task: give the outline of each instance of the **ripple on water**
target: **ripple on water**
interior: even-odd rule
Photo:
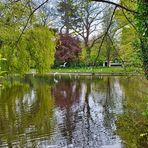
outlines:
[[[122,80],[120,83],[119,78],[113,77],[102,77],[102,79],[96,79],[92,77],[92,79],[87,78],[83,79],[79,78],[73,80],[68,78],[62,78],[55,84],[50,77],[42,78],[35,77],[29,81],[17,86],[17,85],[2,90],[0,97],[0,147],[10,147],[17,148],[15,147],[33,148],[31,147],[40,148],[123,148],[122,141],[119,136],[115,134],[117,115],[119,114],[123,114],[123,107],[122,102],[128,94],[125,94],[125,87],[123,90]],[[129,96],[132,96],[131,92]]]

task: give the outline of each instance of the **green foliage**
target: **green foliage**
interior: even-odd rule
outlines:
[[[7,61],[6,60],[4,57],[3,59],[0,53],[0,77],[2,77],[2,75],[7,71],[3,71],[1,65],[2,60],[3,61]]]
[[[147,28],[148,24],[148,2],[144,0],[138,0],[138,7],[137,9],[139,13],[137,16],[137,24],[139,35],[140,41],[141,55],[143,60],[143,64],[146,76],[148,79],[148,26]]]
[[[54,52],[55,48],[54,37],[54,33],[47,28],[48,27],[44,27],[37,25],[33,25],[37,23],[36,22],[35,15],[32,15],[32,16],[28,24],[29,24],[20,39],[18,40],[19,37],[22,32],[22,30],[25,26],[27,20],[31,10],[28,6],[25,1],[20,1],[13,4],[8,4],[4,2],[0,4],[1,14],[0,21],[0,52],[7,60],[4,65],[3,63],[2,65],[8,73],[19,73],[23,74],[29,72],[31,67],[35,67],[38,72],[42,73],[48,70],[53,63],[54,59]]]
[[[118,48],[119,50],[119,54],[122,59],[122,60],[127,62],[129,66],[140,67],[142,67],[142,64],[140,56],[139,47],[138,45],[137,47],[137,42],[139,42],[137,31],[133,26],[135,26],[135,18],[133,14],[125,11],[121,9],[120,9],[116,11],[115,18],[116,21],[118,26],[114,30],[118,32],[116,33],[120,32],[119,35],[119,44]],[[137,5],[136,0],[132,1],[133,0],[120,0],[122,4],[127,5],[134,10],[136,9]]]
[[[148,94],[145,98],[145,100],[147,100],[146,106],[145,109],[142,114],[146,117],[148,118]],[[148,134],[148,133],[147,132],[147,134]]]
[[[54,59],[54,53],[55,49],[54,36],[53,32],[49,31],[50,30],[46,27],[35,27],[32,29],[27,31],[22,37],[17,47],[13,45],[15,45],[15,43],[11,45],[12,44],[4,44],[1,49],[3,54],[7,59],[7,65],[5,65],[6,70],[10,73],[24,73],[29,72],[30,68],[31,67],[35,67],[39,73],[42,73],[47,71],[53,63]],[[10,41],[9,39],[10,43],[13,43]]]
[[[55,46],[54,40],[54,36],[53,32],[49,31],[50,30],[46,27],[41,27],[38,26],[33,29],[28,31],[25,35],[23,41],[26,42],[26,53],[24,50],[24,54],[27,56],[28,60],[25,60],[29,62],[29,57],[30,55],[31,64],[32,64],[31,66],[35,67],[39,73],[42,73],[47,71],[53,63],[54,62]],[[23,65],[25,62],[24,62],[20,65]],[[29,54],[29,55],[27,54],[28,52]],[[29,65],[29,63],[27,64]]]
[[[122,31],[120,44],[120,48],[119,53],[121,57],[124,61],[127,61],[130,66],[138,67],[142,67],[142,63],[141,61],[139,47],[136,45],[138,41],[137,35],[135,34],[135,30],[131,27],[126,27],[128,28],[124,28]]]

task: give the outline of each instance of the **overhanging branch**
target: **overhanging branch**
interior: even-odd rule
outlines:
[[[22,30],[16,42],[16,46],[17,45],[21,38],[28,25],[29,22],[33,14],[45,4],[49,1],[47,0],[42,3],[36,8],[32,11],[27,20],[25,25]]]
[[[110,21],[110,22],[105,33],[103,37],[100,45],[99,48],[97,55],[97,56],[94,62],[94,66],[95,66],[98,59],[99,58],[102,47],[104,41],[106,36],[107,36],[107,35],[112,23],[113,17],[117,8],[117,6],[115,6],[115,7],[112,14]]]
[[[113,5],[117,7],[125,10],[130,12],[138,14],[138,12],[129,8],[126,7],[120,4],[106,0],[91,0],[93,1],[105,3]]]

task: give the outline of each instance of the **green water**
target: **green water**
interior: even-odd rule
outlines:
[[[147,133],[148,122],[147,118],[143,113],[146,108],[147,102],[147,84],[145,84],[146,80],[143,80],[139,77],[95,77],[87,76],[83,77],[73,76],[49,76],[26,76],[23,78],[9,78],[9,81],[5,83],[3,88],[0,91],[0,147],[27,148],[103,148],[120,148],[125,147],[130,148],[147,147],[147,135],[140,135]]]

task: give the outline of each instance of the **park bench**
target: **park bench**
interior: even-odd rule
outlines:
[[[120,63],[111,63],[110,66],[122,66],[124,64]]]

